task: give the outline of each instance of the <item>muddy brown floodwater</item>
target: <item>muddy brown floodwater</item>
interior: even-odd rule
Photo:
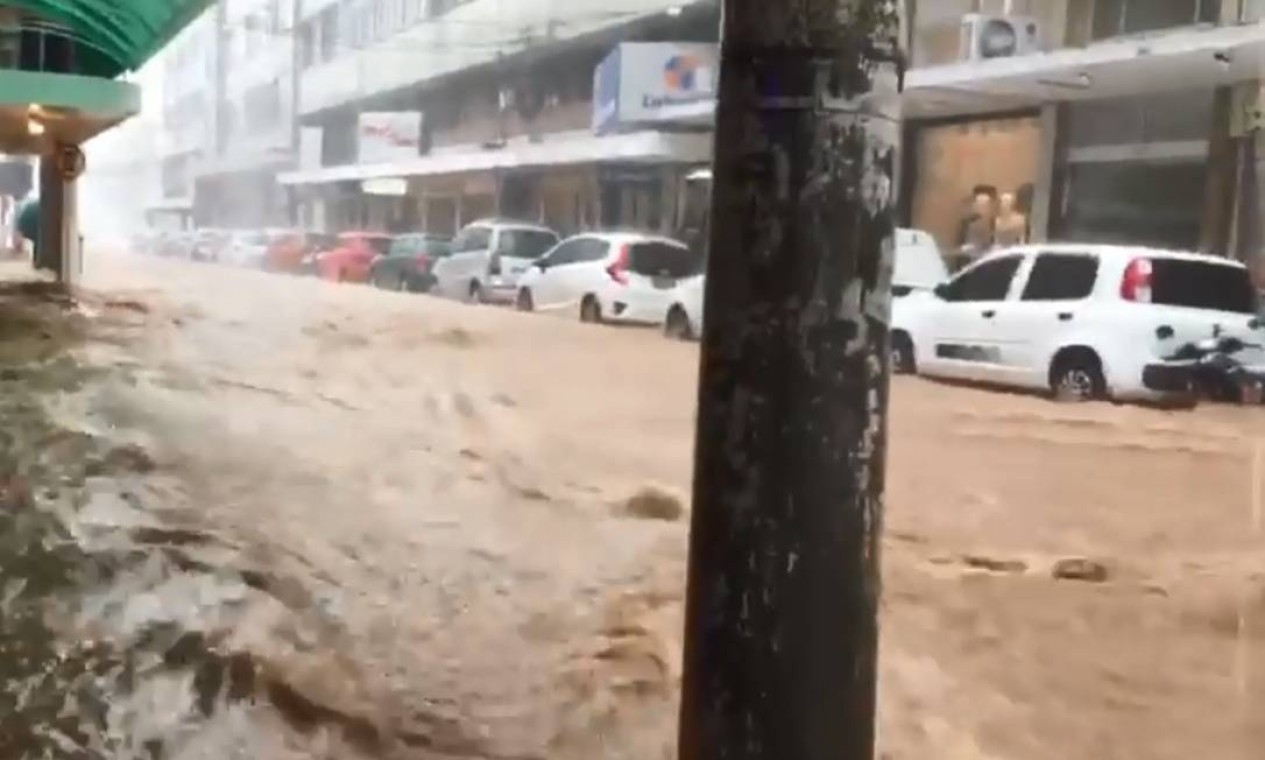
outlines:
[[[84,291],[68,303],[9,268],[0,298],[0,381],[5,389],[0,529],[5,681],[0,756],[131,758],[478,758],[570,760],[672,758],[687,520],[677,499],[688,490],[697,348],[653,334],[234,269],[125,256],[91,258]],[[1107,404],[1075,406],[898,378],[893,389],[883,631],[881,745],[892,760],[1257,758],[1265,741],[1265,542],[1259,529],[1265,416],[1254,410],[1211,407],[1176,413]]]

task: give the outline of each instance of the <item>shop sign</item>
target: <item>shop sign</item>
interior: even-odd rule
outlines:
[[[421,153],[419,148],[423,115],[420,111],[404,112],[364,112],[359,114],[357,129],[357,155],[359,163],[387,163],[415,158]]]
[[[407,179],[400,177],[388,177],[363,180],[361,186],[362,192],[367,195],[390,196],[399,197],[407,194]]]
[[[593,129],[600,134],[624,127],[659,121],[659,112],[670,107],[709,101],[715,97],[718,54],[717,45],[704,43],[666,42],[621,43],[599,64],[594,75],[594,102]]]

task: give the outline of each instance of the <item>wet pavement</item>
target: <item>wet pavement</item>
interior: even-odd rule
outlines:
[[[0,757],[183,758],[484,758],[573,760],[673,757],[686,515],[672,500],[688,488],[697,349],[656,335],[220,267],[127,257],[91,259],[86,288],[73,302],[38,284],[0,287],[0,565],[3,619]],[[890,759],[920,758],[1253,758],[1265,738],[1265,637],[1265,544],[1259,532],[1262,416],[1223,407],[1179,413],[1106,405],[1068,406],[899,378],[894,389],[883,639],[882,739]]]

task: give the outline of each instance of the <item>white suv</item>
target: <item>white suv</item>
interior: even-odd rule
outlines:
[[[677,285],[684,279],[698,275],[702,260],[682,243],[668,238],[637,232],[595,232],[577,235],[565,240],[536,261],[518,281],[517,307],[523,311],[564,312],[577,314],[582,321],[660,324],[673,301]]]
[[[1247,269],[1237,262],[1211,256],[1126,246],[1051,244],[1016,247],[997,251],[972,264],[932,292],[918,292],[894,301],[891,332],[893,359],[896,370],[1021,388],[1050,390],[1060,399],[1151,399],[1187,391],[1190,381],[1162,362],[1187,342],[1218,335],[1237,335],[1259,343],[1258,298]]]
[[[554,231],[534,223],[508,220],[487,219],[474,222],[464,227],[453,240],[450,254],[437,262],[432,269],[436,284],[434,290],[438,294],[475,303],[512,303],[517,290],[517,280],[533,262],[557,243],[559,236]]]

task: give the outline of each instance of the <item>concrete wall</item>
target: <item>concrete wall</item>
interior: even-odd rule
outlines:
[[[312,66],[301,73],[300,90],[301,113],[307,114],[342,105],[367,95],[398,89],[464,69],[494,62],[498,56],[519,52],[541,44],[569,39],[688,3],[675,0],[471,0],[444,13],[438,20],[425,20],[358,50],[343,50],[332,60]],[[305,2],[300,15],[314,13]]]

